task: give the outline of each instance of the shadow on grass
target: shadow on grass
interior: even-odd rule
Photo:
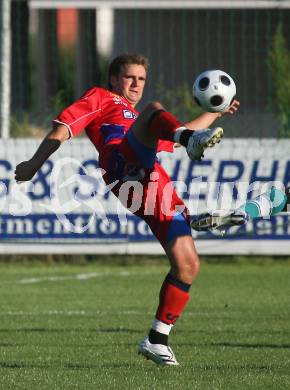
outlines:
[[[10,343],[0,343],[0,348],[3,347],[14,347],[19,345],[20,344]]]
[[[254,343],[232,343],[224,342],[222,343],[213,343],[209,345],[214,346],[230,347],[235,348],[259,348],[264,349],[262,348],[277,349],[290,349],[290,344],[276,344],[260,343],[262,344]]]
[[[50,368],[67,369],[88,369],[109,368],[132,368],[133,363],[108,363],[90,364],[86,364],[70,363],[57,365],[46,364],[22,363],[23,362],[19,363],[0,362],[0,368],[13,369],[23,369],[21,368],[30,369],[43,369],[45,370]]]
[[[18,332],[31,333],[46,333],[44,332],[51,333],[69,333],[73,332],[82,333],[91,333],[89,332],[98,333],[131,333],[129,334],[136,333],[145,333],[141,330],[139,330],[127,328],[114,328],[92,329],[88,329],[74,328],[66,329],[60,328],[62,329],[46,328],[20,328],[16,329],[0,329],[0,333],[14,333]]]
[[[255,343],[241,343],[219,342],[205,343],[199,342],[201,343],[198,342],[194,343],[175,343],[180,347],[219,347],[234,348],[238,348],[267,349],[290,349],[290,344],[279,344],[259,343],[261,344]]]
[[[57,368],[58,370],[62,369],[67,370],[82,370],[111,369],[136,369],[139,365],[138,360],[136,360],[136,363],[131,362],[117,363],[103,363],[103,362],[92,364],[69,363],[55,364],[39,364],[31,362],[30,363],[20,362],[19,363],[13,362],[0,362],[0,369],[39,369],[44,370],[53,369]],[[268,371],[274,369],[280,371],[285,371],[285,367],[275,364],[246,364],[248,363],[238,365],[234,364],[192,364],[191,362],[190,367],[200,371],[219,371],[240,370]],[[154,367],[154,368],[161,368],[161,366],[148,366],[149,369]],[[188,368],[189,364],[188,363],[183,366]]]

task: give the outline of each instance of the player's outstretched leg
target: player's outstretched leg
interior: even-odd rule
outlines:
[[[226,212],[220,213],[222,212],[211,211],[213,212],[208,212],[194,216],[192,218],[191,222],[191,226],[194,230],[199,231],[209,231],[217,229],[224,229],[231,226],[237,226],[242,225],[247,222],[248,216],[246,212],[242,211],[232,211],[225,213]]]
[[[132,126],[131,129],[138,141],[144,145],[151,148],[157,148],[158,144],[158,140],[168,141],[180,144],[186,148],[188,156],[193,160],[199,160],[201,159],[206,148],[215,146],[216,144],[220,142],[223,135],[223,129],[219,127],[212,129],[206,129],[193,131],[186,128],[169,112],[165,111],[162,105],[158,102],[151,102],[145,109],[137,119]]]
[[[246,202],[246,203],[237,210],[245,211],[250,219],[252,219],[271,216],[281,212],[284,208],[287,203],[287,194],[283,191],[273,186],[269,190],[255,198]]]
[[[283,212],[290,213],[290,187],[286,187],[285,192],[286,197],[286,201],[284,206],[282,210],[280,211]]]
[[[224,229],[230,227],[230,226],[241,225],[245,223],[250,219],[268,217],[284,211],[290,197],[288,190],[288,194],[273,186],[269,190],[255,198],[247,202],[236,210],[234,210],[224,213],[214,211],[201,214],[192,218],[191,224],[192,228],[198,231],[207,231],[217,229]]]

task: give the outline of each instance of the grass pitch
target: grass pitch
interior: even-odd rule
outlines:
[[[81,266],[74,265],[14,264],[0,264],[0,389],[192,389],[290,389],[290,263],[270,262],[263,265],[253,263],[231,264],[204,264],[199,277],[192,287],[191,299],[184,314],[179,320],[171,335],[171,344],[181,366],[161,368],[137,355],[137,344],[148,331],[155,311],[160,286],[167,271],[166,260],[163,265],[101,265],[97,263]]]

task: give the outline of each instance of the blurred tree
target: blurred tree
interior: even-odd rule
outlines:
[[[78,31],[76,71],[76,98],[83,94],[84,90],[97,84],[99,85],[101,80],[97,49],[96,36],[96,9],[86,10],[81,9],[78,13],[78,25],[79,31]]]
[[[281,23],[279,23],[273,38],[272,46],[269,53],[268,60],[269,70],[270,68],[274,86],[274,100],[278,113],[278,117],[281,127],[279,133],[280,137],[290,137],[290,53],[287,47],[285,38],[283,34],[283,27]]]
[[[31,102],[30,96],[31,96],[30,74],[29,63],[29,18],[28,1],[24,0],[22,1],[14,1],[11,3],[12,11],[11,15],[12,37],[12,74],[11,81],[12,85],[11,92],[12,92],[11,99],[11,104],[12,112],[15,113],[20,111],[24,111],[29,109]]]
[[[178,117],[181,121],[187,121],[199,115],[203,112],[201,108],[194,102],[192,94],[189,86],[185,85],[180,85],[173,89],[169,89],[164,87],[163,85],[159,85],[156,91],[157,97],[164,105],[168,110]]]
[[[38,110],[44,113],[51,111],[53,97],[57,94],[58,88],[58,80],[59,76],[58,71],[58,53],[56,27],[56,10],[52,9],[38,10],[38,28],[37,51],[37,100]]]

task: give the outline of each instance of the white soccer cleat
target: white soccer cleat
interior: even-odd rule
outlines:
[[[246,212],[242,211],[233,211],[227,214],[219,214],[214,212],[201,214],[193,218],[191,222],[191,226],[194,230],[199,231],[209,231],[217,229],[222,229],[227,228],[231,226],[239,226],[245,224],[248,220],[248,216]]]
[[[188,155],[191,160],[202,160],[204,150],[209,147],[213,147],[220,142],[223,135],[223,129],[220,127],[216,127],[218,128],[194,131],[192,135],[190,136],[186,150]]]
[[[148,338],[148,336],[146,336],[144,340],[139,344],[138,353],[139,354],[141,354],[148,359],[152,360],[154,362],[159,365],[179,365],[172,350],[169,346],[167,346],[160,344],[151,344]]]

